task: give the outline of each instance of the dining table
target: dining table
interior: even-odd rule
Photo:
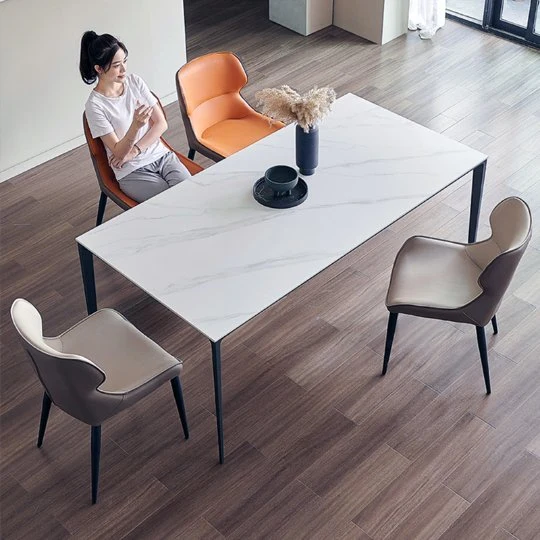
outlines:
[[[319,164],[314,175],[302,177],[308,188],[306,200],[293,208],[276,209],[261,205],[253,197],[253,187],[269,167],[277,165],[295,166],[295,125],[289,125],[206,169],[196,175],[77,237],[87,311],[91,313],[97,310],[94,256],[108,265],[209,339],[211,352],[219,457],[221,464],[225,459],[221,372],[222,340],[256,316],[263,317],[266,309],[390,225],[468,173],[472,176],[468,242],[475,242],[487,161],[487,155],[352,94],[347,94],[335,101],[331,111],[319,126]]]

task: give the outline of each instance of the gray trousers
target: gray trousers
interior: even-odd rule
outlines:
[[[119,181],[120,189],[127,195],[138,202],[142,202],[146,200],[191,176],[187,169],[173,152],[169,152],[154,162],[138,169],[130,173]]]

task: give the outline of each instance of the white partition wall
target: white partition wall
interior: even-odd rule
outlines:
[[[385,0],[384,4],[383,23],[381,43],[382,45],[406,33],[408,28],[409,0]]]
[[[269,16],[270,20],[299,33],[303,35],[308,35],[331,25],[333,16],[333,0],[269,0]]]
[[[334,0],[334,25],[353,33],[375,43],[384,44],[407,32],[409,0]]]
[[[179,0],[52,0],[8,0],[0,3],[0,180],[5,180],[78,146],[84,142],[81,119],[85,101],[91,88],[82,82],[78,70],[80,39],[83,32],[90,29],[100,33],[111,33],[124,41],[129,51],[128,69],[140,74],[166,104],[176,99],[174,75],[176,71],[186,60],[183,2]]]

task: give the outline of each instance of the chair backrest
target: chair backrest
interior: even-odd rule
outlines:
[[[490,222],[492,234],[489,239],[467,247],[468,254],[483,270],[477,281],[484,291],[477,301],[471,304],[474,314],[475,320],[481,319],[487,323],[494,315],[509,285],[528,244],[532,234],[532,217],[528,205],[521,199],[517,197],[510,197],[500,202],[493,210],[490,216]]]
[[[119,184],[109,163],[106,151],[105,146],[100,137],[93,139],[85,114],[83,112],[83,124],[84,132],[97,178],[101,191],[114,201],[118,205],[125,210],[136,206],[138,203],[125,194],[120,188]]]
[[[29,302],[20,298],[14,301],[11,308],[11,315],[14,326],[18,332],[23,346],[30,358],[35,371],[51,400],[60,408],[69,414],[82,421],[91,425],[97,425],[101,420],[103,407],[109,408],[116,402],[121,403],[122,396],[108,395],[101,393],[96,389],[105,381],[105,375],[101,369],[85,357],[74,354],[63,353],[60,349],[60,339],[43,337],[42,319],[37,309]]]
[[[195,136],[200,137],[205,130],[216,123],[230,118],[241,118],[245,115],[248,105],[240,95],[240,91],[247,83],[247,75],[238,57],[230,52],[218,52],[204,55],[189,62],[179,69],[176,76],[178,98],[186,130],[189,138],[191,128]]]

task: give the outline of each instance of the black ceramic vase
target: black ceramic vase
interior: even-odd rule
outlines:
[[[307,133],[298,124],[296,127],[296,163],[299,169],[300,174],[305,175],[313,175],[318,164],[319,134],[319,130],[318,126],[311,127]]]

